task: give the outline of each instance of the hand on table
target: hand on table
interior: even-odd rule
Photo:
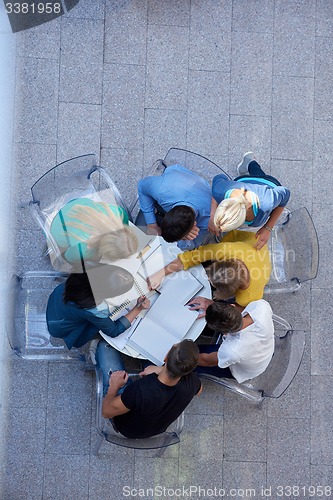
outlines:
[[[147,279],[148,286],[149,290],[156,290],[161,284],[165,276],[164,268],[149,277]]]
[[[111,373],[109,380],[109,384],[111,388],[111,386],[118,391],[120,389],[127,383],[129,377],[127,372],[123,370],[122,371],[118,370],[120,371],[115,371]]]
[[[255,238],[256,236],[257,241],[254,247],[256,250],[260,250],[268,241],[270,236],[270,231],[264,227],[261,227],[256,233]]]
[[[203,310],[204,312],[199,314],[197,318],[198,319],[205,317],[205,312],[208,307],[215,301],[200,296],[196,297],[195,297],[188,302],[187,305],[188,305],[190,310]]]
[[[182,239],[185,240],[190,240],[190,241],[195,239],[198,235],[200,231],[200,230],[197,226],[196,222],[194,222],[194,224],[192,228],[188,234]]]
[[[142,309],[140,310],[148,309],[150,306],[150,301],[144,296],[138,297],[136,307]]]

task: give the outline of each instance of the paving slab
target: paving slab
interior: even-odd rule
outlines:
[[[273,83],[273,104],[272,127],[274,133],[272,141],[272,156],[279,159],[302,160],[308,156],[309,147],[312,147],[313,141],[313,131],[312,127],[313,123],[314,89],[314,78],[308,78],[274,76]]]
[[[108,63],[139,64],[145,64],[146,60],[146,43],[148,7],[148,0],[139,0],[127,1],[125,0],[106,4],[105,17],[105,32],[104,61]]]
[[[99,162],[101,136],[100,137],[101,125],[101,105],[77,103],[69,103],[59,102],[59,125],[57,147],[57,164],[73,157],[92,153],[96,155],[96,162]]]
[[[189,93],[187,117],[187,146],[190,150],[198,152],[203,155],[212,158],[226,153],[228,148],[228,109],[229,95],[227,89],[228,88],[229,76],[220,72],[190,71],[189,82]],[[201,133],[205,129],[205,134]]]
[[[231,71],[231,85],[232,91],[230,99],[230,113],[259,116],[271,116],[272,94],[272,65],[273,43],[273,35],[269,33],[256,33],[232,32]]]
[[[188,26],[190,21],[190,8],[191,4],[190,0],[172,0],[168,2],[161,2],[158,0],[149,0],[148,5],[148,20],[149,24],[157,24],[167,26]]]
[[[331,466],[333,458],[333,431],[330,420],[330,415],[332,410],[331,399],[328,395],[333,381],[332,370],[331,370],[323,376],[312,376],[311,410],[312,414],[311,425],[311,465],[318,465]]]
[[[267,2],[264,0],[248,0],[245,8],[242,2],[233,2],[232,23],[232,27],[233,31],[238,31],[250,33],[252,32],[269,33],[273,33],[274,21],[274,4],[271,2]]]
[[[316,18],[316,1],[312,0],[296,0],[292,2],[286,2],[283,0],[277,0],[275,3],[274,30],[277,32],[299,32],[312,34],[315,32]]]
[[[45,144],[56,144],[57,128],[58,89],[59,85],[59,61],[51,59],[44,59],[31,57],[17,59],[16,81],[16,112],[15,116],[16,124],[16,142],[38,143]]]
[[[68,497],[72,500],[89,500],[89,462],[85,455],[68,455],[64,454],[59,457],[58,455],[46,454],[45,459],[43,500],[61,500]]]

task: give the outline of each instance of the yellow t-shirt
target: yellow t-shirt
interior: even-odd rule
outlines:
[[[259,250],[255,250],[254,246],[256,242],[255,233],[251,232],[234,230],[225,235],[220,243],[205,245],[191,251],[187,251],[177,256],[181,261],[185,270],[206,261],[211,260],[220,261],[230,259],[237,259],[243,261],[247,267],[250,275],[250,280],[248,288],[244,290],[238,290],[236,293],[236,302],[240,305],[245,307],[251,302],[257,300],[262,299],[265,285],[268,283],[271,273],[271,264],[269,252],[267,245]]]

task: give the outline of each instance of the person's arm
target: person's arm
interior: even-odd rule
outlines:
[[[162,369],[162,366],[149,365],[141,372],[139,374],[140,377],[146,376],[151,374],[154,373],[157,375],[159,375]]]
[[[109,310],[107,309],[103,310],[98,313],[85,310],[80,310],[82,311],[81,315],[96,327],[96,330],[101,330],[104,334],[114,338],[121,334],[128,328],[129,328],[134,319],[138,316],[143,309],[147,309],[150,305],[150,301],[146,298],[140,297],[137,302],[137,305],[128,313],[115,321],[112,320],[109,316]]]
[[[210,215],[210,217],[208,225],[208,231],[213,234],[218,235],[219,235],[219,230],[216,226],[214,222],[214,217],[218,204],[216,200],[212,197]]]
[[[215,301],[199,296],[192,298],[187,304],[188,305],[190,310],[203,310],[204,312],[198,315],[197,319],[199,319],[205,317],[206,309]]]
[[[147,282],[150,290],[152,290],[156,289],[160,286],[163,279],[166,276],[179,271],[183,269],[183,265],[179,258],[177,258],[159,271],[158,271],[152,275],[147,278]]]
[[[198,362],[198,366],[204,366],[209,367],[218,366],[218,357],[217,352],[214,352],[210,353],[200,353],[199,356]]]
[[[155,202],[157,202],[154,192],[156,188],[156,183],[159,183],[159,177],[149,176],[139,181],[138,186],[138,191],[139,201],[140,207],[144,215],[147,225],[152,227],[159,228],[156,221],[155,212]]]
[[[142,310],[147,309],[150,307],[150,302],[146,297],[142,296],[137,301],[137,302],[136,306],[124,316],[130,323],[132,323],[140,313]]]
[[[268,242],[271,232],[282,213],[285,208],[281,206],[277,206],[271,213],[269,218],[266,222],[264,226],[259,229],[256,233],[256,237],[257,241],[254,247],[257,250],[259,250]]]
[[[111,374],[109,381],[109,386],[108,391],[106,395],[103,400],[102,407],[102,414],[104,418],[112,418],[116,416],[124,414],[131,410],[125,406],[121,400],[121,396],[117,396],[117,392],[125,385],[128,379],[128,374],[124,371],[116,371]]]

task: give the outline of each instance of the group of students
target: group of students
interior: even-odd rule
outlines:
[[[173,165],[166,168],[161,176],[146,177],[139,182],[138,188],[141,213],[135,223],[140,226],[147,225],[149,231],[160,235],[168,242],[175,242],[184,251],[167,266],[148,278],[149,288],[157,289],[166,275],[206,262],[206,272],[214,291],[212,300],[197,296],[188,303],[189,309],[202,311],[199,317],[205,317],[207,328],[224,334],[222,345],[199,345],[186,339],[172,347],[166,355],[164,364],[161,368],[148,363],[134,383],[127,375],[121,354],[99,336],[99,331],[113,338],[127,329],[142,310],[151,307],[147,297],[140,297],[132,310],[116,321],[111,320],[105,299],[127,292],[133,285],[133,276],[124,269],[112,264],[99,264],[101,260],[111,262],[134,255],[138,248],[138,240],[128,224],[127,214],[122,209],[83,198],[74,200],[63,207],[52,222],[51,231],[65,259],[72,263],[74,270],[65,283],[58,286],[49,297],[46,316],[49,330],[54,337],[63,338],[68,348],[79,347],[92,340],[90,352],[93,361],[101,367],[103,375],[103,417],[112,419],[114,429],[129,438],[144,438],[163,432],[181,413],[196,394],[201,393],[201,384],[197,374],[203,372],[235,379],[241,383],[257,376],[267,368],[274,351],[274,330],[271,307],[262,297],[271,272],[269,251],[266,244],[272,230],[288,201],[290,192],[273,177],[265,174],[251,153],[246,153],[237,168],[239,175],[233,181],[221,174],[212,178],[212,187],[201,177],[180,165]],[[75,273],[75,265],[84,259],[99,265],[88,266],[86,272]],[[238,229],[245,228],[258,228],[255,232]],[[97,280],[99,287],[91,287]],[[206,244],[210,239],[216,242]]]

